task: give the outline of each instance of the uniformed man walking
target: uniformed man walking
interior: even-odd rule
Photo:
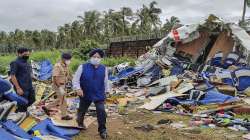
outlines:
[[[64,120],[71,120],[72,118],[72,117],[68,115],[67,111],[66,92],[66,84],[72,80],[69,70],[69,66],[72,57],[70,53],[63,53],[60,61],[56,63],[53,70],[52,79],[53,84],[52,85],[57,95],[57,99],[53,102],[47,105],[46,106],[45,110],[47,110],[54,107],[59,106],[61,113],[61,119]]]

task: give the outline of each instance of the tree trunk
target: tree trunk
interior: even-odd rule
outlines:
[[[242,21],[243,23],[245,19],[246,7],[247,0],[244,0],[244,4],[242,17]]]
[[[124,11],[122,12],[123,16],[122,14],[123,18],[123,35],[125,35],[125,27],[126,29],[125,20],[125,12]]]

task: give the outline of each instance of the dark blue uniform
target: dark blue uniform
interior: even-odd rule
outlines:
[[[19,111],[23,112],[27,110],[27,107],[34,103],[35,99],[35,93],[32,84],[32,79],[31,75],[32,71],[31,65],[25,60],[22,58],[18,57],[15,61],[11,62],[10,67],[10,73],[11,75],[15,75],[17,79],[18,83],[22,89],[24,93],[23,97],[27,99],[29,102],[28,106],[18,106],[18,111]]]

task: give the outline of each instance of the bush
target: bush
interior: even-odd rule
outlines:
[[[64,52],[62,51],[57,51],[59,50],[51,52],[49,51],[44,51],[36,52],[32,54],[31,59],[35,61],[42,61],[47,59],[51,61],[52,64],[54,64],[59,61],[61,56],[61,52]],[[77,59],[73,54],[73,57],[71,61],[71,63],[69,67],[70,67],[70,71],[73,72],[75,72],[80,64],[84,63],[84,61],[79,59]],[[67,52],[67,50],[64,51]]]
[[[32,53],[30,59],[36,61],[50,60],[52,64],[55,64],[59,59],[60,61],[61,52],[57,50],[55,51],[41,51]],[[112,58],[105,58],[102,60],[102,64],[103,64],[110,67],[117,65],[124,62],[130,62],[130,65],[134,66],[135,64],[135,59],[127,57],[114,58],[110,57]],[[6,56],[0,56],[0,73],[3,74],[7,74],[8,69],[10,62],[14,60],[17,57],[14,55],[10,55]],[[78,66],[86,61],[87,57],[84,60],[77,57],[74,54],[70,65],[70,71],[73,73],[77,70]]]
[[[9,66],[10,62],[14,60],[16,57],[15,55],[9,55],[7,56],[0,56],[0,74],[7,74],[8,70],[9,70]]]
[[[97,42],[94,40],[87,39],[85,40],[80,43],[80,47],[75,49],[74,49],[73,53],[74,57],[75,57],[82,60],[87,60],[88,56],[87,57],[88,53],[92,50],[90,49],[96,48],[100,48],[101,45]]]
[[[82,64],[83,62],[84,64],[84,61],[74,58],[73,57],[70,65],[70,67],[69,65],[71,73],[73,73],[77,70],[78,66]]]
[[[110,67],[120,64],[120,63],[129,62],[131,66],[134,66],[135,64],[135,59],[133,58],[125,57],[113,58],[115,57],[111,57],[109,58],[105,58],[103,59],[102,64],[103,64]]]
[[[50,60],[52,64],[54,64],[60,59],[61,53],[62,52],[55,50],[57,51],[43,51],[35,52],[31,54],[31,58],[29,59],[36,61]]]

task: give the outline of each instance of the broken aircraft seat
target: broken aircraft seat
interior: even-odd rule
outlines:
[[[235,82],[230,71],[224,70],[223,71],[219,71],[221,72],[216,73],[216,76],[221,79],[223,83],[228,85],[233,86],[235,85]]]
[[[234,71],[234,75],[236,80],[236,86],[239,91],[242,91],[246,89],[250,86],[250,68],[241,68],[239,69],[238,69]]]
[[[230,52],[232,53],[229,53],[227,57],[225,59],[223,65],[223,67],[227,69],[229,66],[234,65],[235,65],[239,58],[239,55],[236,53],[234,52]]]
[[[220,67],[222,64],[221,65],[222,61],[223,53],[221,52],[218,53],[217,52],[211,60],[211,65],[214,66]]]

